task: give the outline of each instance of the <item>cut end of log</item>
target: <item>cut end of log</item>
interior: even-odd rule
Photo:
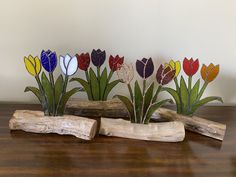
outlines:
[[[180,142],[184,140],[185,135],[185,131],[183,123],[177,121],[171,122],[160,123],[138,124],[131,123],[128,121],[121,119],[117,119],[101,118],[101,124],[99,133],[103,135],[110,136],[114,136],[118,137],[134,139],[143,140],[153,141],[168,142]]]
[[[10,130],[22,130],[27,132],[40,133],[56,133],[62,135],[72,135],[82,139],[89,140],[93,139],[96,134],[97,126],[97,121],[92,119],[81,117],[69,115],[59,116],[56,117],[44,116],[44,113],[40,111],[20,110],[16,110],[9,122],[9,126]]]

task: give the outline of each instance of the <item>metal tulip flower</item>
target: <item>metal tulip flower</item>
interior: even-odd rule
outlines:
[[[54,83],[54,77],[53,73],[57,65],[57,56],[55,52],[51,52],[50,50],[46,51],[43,50],[41,54],[41,60],[37,57],[32,57],[31,55],[27,58],[26,56],[24,59],[25,65],[27,70],[31,75],[35,77],[39,88],[33,87],[26,87],[25,92],[29,91],[33,92],[40,102],[45,115],[48,116],[59,116],[64,114],[65,107],[66,103],[71,96],[75,93],[82,90],[81,88],[75,88],[67,92],[66,91],[68,81],[68,77],[72,75],[76,72],[78,65],[76,57],[72,58],[68,55],[65,57],[60,57],[60,66],[65,76],[64,78],[61,74]],[[49,80],[47,76],[44,71],[43,73],[42,71],[41,78],[39,77],[42,67],[48,72]]]
[[[143,80],[142,89],[141,88],[139,82],[136,80],[134,84],[134,88],[132,90],[131,83],[134,75],[134,71],[132,65],[126,64],[121,65],[117,70],[117,74],[120,80],[127,85],[130,96],[130,100],[128,97],[120,95],[116,95],[123,103],[128,111],[130,120],[133,123],[148,124],[150,120],[153,113],[160,107],[166,103],[171,101],[171,99],[167,99],[159,101],[157,99],[163,85],[164,85],[171,81],[174,77],[175,71],[171,68],[164,69],[164,65],[161,65],[157,72],[157,79],[159,86],[156,90],[154,87],[154,82],[150,83],[147,87],[146,83],[148,78],[152,75],[154,71],[154,67],[153,62],[151,58],[147,59],[145,58],[141,60],[137,60],[136,64],[136,68],[137,72],[142,79]]]
[[[199,61],[198,59],[194,60],[192,58],[190,59],[185,58],[183,62],[183,69],[185,73],[188,77],[188,84],[186,84],[186,83],[183,76],[181,76],[180,81],[180,83],[177,78],[179,74],[181,69],[180,62],[178,61],[174,62],[172,59],[169,64],[165,64],[170,67],[171,67],[176,70],[176,73],[174,78],[176,89],[165,87],[161,90],[164,90],[171,94],[174,99],[176,103],[177,109],[177,113],[185,115],[189,115],[192,116],[197,109],[202,106],[209,102],[217,100],[218,101],[223,102],[222,98],[215,96],[207,97],[202,99],[202,96],[205,90],[209,83],[213,81],[217,76],[219,72],[219,65],[214,66],[216,65],[210,64],[207,68],[207,66],[203,64],[201,71],[202,78],[204,81],[204,83],[200,89],[200,79],[198,79],[196,83],[192,86],[192,78],[197,72],[199,68]]]
[[[107,100],[108,96],[111,91],[120,81],[121,80],[117,80],[111,81],[111,79],[114,73],[124,61],[124,57],[119,57],[119,55],[113,57],[112,54],[109,58],[109,64],[110,70],[109,75],[106,66],[101,73],[101,68],[104,63],[106,59],[106,52],[99,49],[97,50],[93,50],[91,54],[91,59],[89,53],[84,54],[84,53],[76,55],[78,62],[78,67],[85,72],[86,80],[85,80],[81,78],[73,78],[69,81],[76,81],[80,83],[86,92],[89,100],[98,100],[103,101]],[[90,66],[90,59],[92,63],[96,68],[96,73]]]

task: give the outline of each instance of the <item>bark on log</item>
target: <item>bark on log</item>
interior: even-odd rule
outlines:
[[[42,133],[55,133],[63,135],[73,135],[77,137],[82,139],[89,140],[93,139],[96,133],[97,127],[97,121],[95,120],[89,119],[87,118],[68,115],[61,116],[55,117],[44,116],[44,113],[40,111],[20,110],[16,110],[9,122],[9,128],[12,130],[22,130],[27,132]]]
[[[169,120],[176,121],[180,121],[184,124],[186,129],[190,131],[198,133],[209,137],[223,141],[225,135],[226,127],[226,126],[227,125],[216,122],[204,119],[196,116],[190,117],[178,114],[175,111],[164,108],[160,108],[155,112],[157,113],[162,117],[166,118]]]
[[[126,109],[122,103],[117,99],[115,99],[107,101],[84,101],[76,99],[72,100],[70,100],[67,105],[67,106],[69,113],[76,115],[82,116],[95,117],[102,117],[123,118],[127,118],[128,116]],[[161,118],[165,118],[167,120],[177,120],[183,122],[186,130],[192,131],[212,138],[217,139],[222,141],[224,137],[226,129],[226,125],[195,116],[191,117],[180,115],[178,114],[174,111],[168,109],[162,108],[160,108],[160,109],[156,111],[157,112],[153,114],[152,119],[155,119],[161,116]]]
[[[185,135],[185,131],[183,123],[177,121],[171,122],[160,123],[138,124],[131,123],[128,121],[121,119],[117,119],[101,118],[101,124],[99,133],[103,135],[110,136],[114,136],[118,137],[135,139],[152,141],[171,142],[180,142],[184,140]]]

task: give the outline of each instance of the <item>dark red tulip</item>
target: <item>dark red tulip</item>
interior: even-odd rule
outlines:
[[[150,77],[153,73],[154,69],[154,65],[152,60],[150,57],[149,59],[143,58],[141,61],[139,60],[136,61],[136,69],[138,73],[142,78],[146,78]]]
[[[176,70],[171,68],[169,65],[165,67],[162,63],[157,71],[156,78],[158,83],[162,85],[166,85],[167,84],[174,78]]]
[[[90,64],[90,58],[89,53],[84,54],[83,52],[82,54],[78,55],[80,54],[76,54],[76,55],[78,62],[78,67],[82,70],[87,71],[88,68]]]
[[[113,72],[117,70],[123,63],[124,61],[124,57],[119,57],[119,55],[116,55],[116,57],[114,57],[111,55],[110,54],[109,60],[109,64],[110,68]]]
[[[194,60],[192,59],[194,58],[189,59],[185,58],[183,62],[183,67],[184,71],[188,76],[192,76],[197,72],[199,67],[199,63],[198,59]]]

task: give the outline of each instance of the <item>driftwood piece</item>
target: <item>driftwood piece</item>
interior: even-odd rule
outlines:
[[[128,121],[121,119],[117,119],[101,118],[101,122],[100,129],[99,133],[103,135],[110,136],[114,136],[118,137],[135,139],[144,140],[154,141],[169,142],[179,142],[183,141],[185,136],[185,132],[183,123],[177,121],[171,122],[160,123],[138,124],[131,123]]]
[[[174,111],[169,109],[164,108],[160,108],[155,112],[157,113],[162,117],[166,118],[169,120],[180,121],[184,123],[186,129],[190,131],[198,133],[212,138],[217,139],[222,141],[224,139],[226,128],[226,126],[227,125],[216,122],[204,119],[196,116],[190,117],[178,114]]]
[[[76,115],[82,116],[95,117],[102,117],[123,118],[127,118],[128,116],[126,109],[122,103],[117,99],[115,99],[107,101],[84,101],[76,99],[72,100],[70,100],[67,105],[67,106],[69,113]],[[155,112],[152,117],[152,120],[156,119],[159,117],[164,118],[167,120],[177,120],[183,122],[185,126],[185,129],[216,139],[221,140],[223,140],[225,133],[226,129],[226,125],[195,116],[191,117],[180,115],[178,114],[174,111],[168,109],[162,108],[161,108]]]
[[[95,120],[89,119],[87,118],[68,115],[61,116],[55,117],[44,116],[44,113],[40,111],[20,110],[16,110],[9,122],[9,128],[12,130],[23,130],[27,132],[42,133],[55,133],[63,135],[73,135],[77,137],[82,139],[89,140],[93,139],[96,133],[97,125],[97,121]]]

